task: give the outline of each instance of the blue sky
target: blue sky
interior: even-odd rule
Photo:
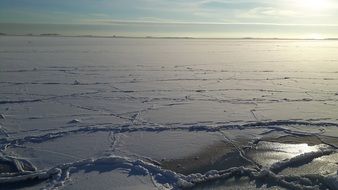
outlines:
[[[107,31],[103,34],[133,35],[176,36],[211,37],[243,37],[247,36],[256,37],[312,37],[316,38],[325,37],[338,37],[338,0],[0,0],[0,23],[10,23],[31,24],[43,23],[50,24],[104,25]],[[91,32],[96,33],[92,29]]]

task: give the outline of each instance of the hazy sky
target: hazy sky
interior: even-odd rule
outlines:
[[[0,25],[0,32],[26,33],[33,32],[63,32],[67,34],[120,35],[142,36],[146,35],[159,36],[182,36],[205,37],[294,37],[310,38],[338,37],[338,0],[0,0],[0,23],[8,23]],[[40,24],[60,24],[53,27]],[[18,24],[7,24],[9,23],[20,23]]]

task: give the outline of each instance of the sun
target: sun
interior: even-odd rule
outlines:
[[[299,7],[302,7],[307,10],[312,11],[322,11],[328,9],[330,7],[330,3],[329,0],[299,0]]]

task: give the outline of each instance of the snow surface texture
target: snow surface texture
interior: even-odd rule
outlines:
[[[338,145],[338,105],[338,66],[337,41],[210,40],[120,39],[53,37],[0,37],[0,189],[211,189],[300,189],[338,189],[338,154],[336,150]]]

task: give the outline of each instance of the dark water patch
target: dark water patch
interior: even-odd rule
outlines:
[[[210,146],[206,148],[200,152],[190,156],[180,159],[171,160],[167,160],[163,159],[160,165],[165,169],[167,169],[186,175],[197,173],[203,174],[209,171],[214,170],[225,170],[231,168],[231,167],[248,166],[251,164],[242,158],[233,146],[227,143],[220,142],[220,143]]]

